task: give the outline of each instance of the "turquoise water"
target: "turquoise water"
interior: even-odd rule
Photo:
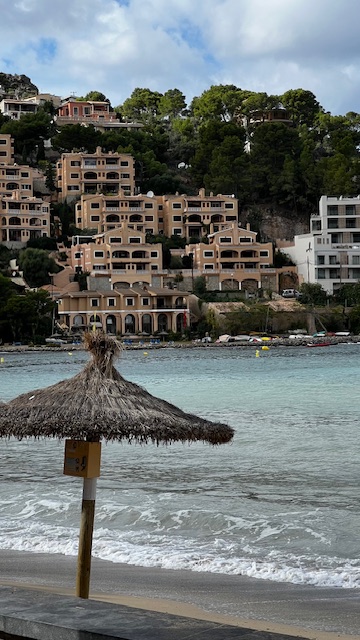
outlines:
[[[103,447],[102,472],[98,485],[94,555],[112,562],[247,575],[268,580],[346,587],[360,587],[359,539],[360,483],[358,433],[360,367],[360,345],[341,345],[316,350],[300,347],[274,348],[255,359],[255,348],[164,349],[153,351],[125,351],[117,365],[123,376],[145,387],[148,391],[200,416],[230,424],[237,430],[232,444],[214,448],[201,444],[160,447],[113,443]],[[49,442],[4,442],[0,478],[0,548],[23,549],[33,552],[76,554],[81,496],[81,480],[62,476],[63,443]],[[83,352],[2,354],[0,400],[8,400],[25,391],[53,384],[80,371],[88,356]]]

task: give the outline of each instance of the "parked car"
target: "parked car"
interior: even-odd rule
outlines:
[[[298,291],[295,289],[284,289],[281,294],[283,298],[293,298],[297,299],[301,297],[302,294]]]

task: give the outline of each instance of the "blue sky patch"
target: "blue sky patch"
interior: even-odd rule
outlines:
[[[37,43],[32,43],[31,48],[35,51],[38,62],[43,63],[48,63],[52,61],[55,57],[57,52],[57,41],[52,38],[40,38]]]

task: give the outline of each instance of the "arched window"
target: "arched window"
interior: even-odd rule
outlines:
[[[142,331],[145,333],[151,334],[152,332],[152,319],[150,314],[144,314],[142,317]]]
[[[113,214],[111,214],[106,216],[106,222],[109,223],[118,223],[120,222],[120,218],[119,215]]]
[[[19,185],[18,183],[14,183],[8,182],[5,189],[13,191],[13,190],[17,190],[19,189]]]
[[[147,257],[147,253],[144,251],[133,251],[132,254],[132,258],[135,259],[143,259]]]
[[[119,180],[119,174],[116,172],[108,172],[106,175],[106,179],[111,180]]]
[[[84,320],[83,316],[79,315],[76,315],[74,318],[73,326],[75,326],[77,327],[81,325],[84,325]]]
[[[12,217],[10,218],[9,219],[9,225],[13,225],[13,226],[17,225],[21,225],[21,219],[18,217]]]
[[[84,173],[84,179],[89,180],[96,180],[97,178],[97,174],[98,173],[89,171]]]
[[[130,257],[130,255],[128,251],[113,251],[112,253],[112,257],[113,259],[128,258]]]
[[[137,214],[131,214],[129,218],[129,222],[143,222],[143,219],[141,215]]]
[[[125,333],[135,334],[135,318],[132,314],[128,314],[125,318]]]

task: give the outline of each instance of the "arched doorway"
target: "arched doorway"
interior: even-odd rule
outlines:
[[[101,328],[102,330],[102,324],[100,316],[96,314],[95,314],[91,316],[90,317],[90,324],[91,328],[95,326],[95,328]]]
[[[116,334],[116,319],[114,315],[108,315],[106,319],[106,333],[111,334]]]
[[[146,333],[150,335],[152,332],[152,318],[150,314],[143,314],[142,319],[142,332]]]
[[[186,327],[186,315],[183,314],[185,313],[178,313],[176,317],[176,332],[181,334]]]
[[[167,314],[159,314],[158,321],[158,330],[159,332],[163,332],[168,330],[168,319],[166,315]]]
[[[135,319],[134,315],[130,314],[127,314],[125,318],[125,334],[134,334],[135,332]]]

